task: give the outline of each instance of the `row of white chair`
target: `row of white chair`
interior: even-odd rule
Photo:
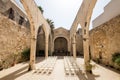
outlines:
[[[77,73],[78,71],[79,73],[79,67],[77,65],[76,61],[73,57],[67,56],[65,56],[64,59],[64,67],[66,75],[76,75]]]
[[[49,57],[42,62],[41,63],[39,67],[36,72],[38,73],[45,74],[51,74],[54,68],[57,58],[57,56],[52,56],[54,57]]]

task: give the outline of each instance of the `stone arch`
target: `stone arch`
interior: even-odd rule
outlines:
[[[89,26],[92,14],[94,6],[95,6],[97,0],[84,0],[83,1],[80,8],[79,9],[79,10],[74,21],[70,30],[70,40],[71,38],[74,34],[76,30],[77,25],[80,23],[82,27],[82,33],[83,41],[83,45],[84,49],[83,47],[84,57],[84,62],[86,71],[88,71],[89,73],[90,69],[89,71],[88,66],[90,66],[90,62],[89,51]],[[74,55],[73,55],[76,60],[76,45],[73,43],[72,47],[73,45],[73,51],[72,51]],[[90,2],[92,1],[92,3]]]
[[[82,38],[82,33],[84,32],[82,30],[83,29],[80,23],[75,23],[73,28],[73,26],[70,32],[71,51],[72,52],[71,55],[73,55],[75,58],[76,56],[81,54],[82,55],[83,54],[83,50],[81,50],[79,51],[79,49],[78,48],[80,47],[77,45],[78,42],[81,44],[82,44],[83,47],[83,40],[81,39]],[[81,33],[78,31],[79,28],[81,29]],[[81,40],[81,42],[77,40]],[[81,35],[81,37],[79,35]],[[82,42],[82,43],[81,43]],[[83,48],[82,49],[83,49]]]
[[[74,26],[71,28],[70,35],[71,43],[72,41],[73,36],[74,38],[74,35],[76,35],[78,28],[82,28],[80,29],[83,30],[83,28],[80,23],[76,23],[76,26]],[[81,34],[82,36],[82,33]]]
[[[35,69],[35,61],[36,47],[36,43],[37,33],[40,25],[42,25],[43,29],[45,33],[45,56],[47,59],[48,55],[48,43],[49,37],[48,39],[51,30],[49,25],[46,21],[46,19],[45,19],[40,11],[37,6],[35,2],[33,1],[35,0],[20,0],[23,5],[23,7],[24,7],[27,14],[28,18],[30,22],[31,36],[31,46],[30,57],[30,61],[29,70]],[[32,6],[32,10],[31,8]]]
[[[55,37],[54,44],[54,50],[55,54],[53,55],[63,56],[67,55],[68,49],[68,40],[64,37],[57,37],[56,39]]]
[[[65,38],[67,40],[68,44],[68,49],[67,49],[69,52],[69,48],[70,44],[69,45],[70,41],[69,38],[65,36],[59,35],[61,36],[58,36],[54,37],[53,42],[53,51],[54,49],[54,42],[56,38],[61,37]]]

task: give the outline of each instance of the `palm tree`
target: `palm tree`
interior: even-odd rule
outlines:
[[[40,6],[38,6],[38,7],[42,14],[43,14],[44,11],[42,7]]]
[[[52,20],[48,19],[46,19],[46,20],[50,26],[50,27],[53,32],[54,26],[54,22]]]
[[[48,22],[48,23],[51,29],[52,34],[53,32],[54,26],[54,22],[52,20],[48,19],[45,20]],[[41,6],[38,6],[38,7],[42,14],[43,14],[44,11]]]
[[[46,19],[46,20],[50,26],[51,30],[51,33],[54,34],[53,30],[54,28],[54,22],[52,20],[48,19]]]
[[[50,26],[53,31],[54,28],[54,22],[52,20],[48,19],[46,19],[46,20]],[[44,11],[42,7],[40,6],[38,6],[38,7],[42,14],[43,14]]]

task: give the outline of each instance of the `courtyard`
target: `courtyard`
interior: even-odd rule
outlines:
[[[105,65],[100,65],[93,62],[92,63],[94,66],[93,70],[92,68],[93,74],[87,73],[84,71],[84,62],[83,58],[79,57],[78,57],[76,61],[77,65],[79,62],[78,68],[79,66],[79,72],[78,74],[74,73],[76,74],[64,74],[66,73],[65,70],[64,57],[62,56],[58,56],[55,62],[53,70],[52,69],[51,73],[46,73],[49,71],[47,70],[48,71],[43,70],[43,72],[40,72],[41,66],[44,61],[45,63],[45,61],[44,57],[38,57],[36,63],[36,65],[37,69],[32,71],[29,71],[28,73],[28,62],[17,64],[13,67],[6,69],[2,71],[0,71],[0,80],[120,80],[120,75],[119,71],[116,70],[112,68],[104,66]],[[49,58],[53,58],[55,57],[51,57]],[[45,68],[48,66],[49,66],[48,64]]]
[[[119,4],[120,6],[120,0],[62,0],[51,0],[46,3],[46,0],[42,1],[38,0],[0,0],[0,80],[120,80],[120,9]]]

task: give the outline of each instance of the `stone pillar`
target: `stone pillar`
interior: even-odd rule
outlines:
[[[70,36],[70,55],[71,55],[73,51],[72,50],[72,40]]]
[[[48,36],[45,36],[45,58],[48,58]]]
[[[86,26],[88,26],[87,22],[86,24],[87,25],[82,28],[83,40],[83,46],[84,58],[85,70],[88,72],[92,71],[91,70],[90,60],[89,53],[89,28]]]
[[[72,49],[73,52],[73,56],[75,60],[76,58],[76,43],[75,34],[73,37],[72,47],[73,51]]]
[[[86,70],[90,67],[90,63],[89,50],[89,39],[88,38],[84,38],[83,41],[83,49],[84,55],[84,59]]]
[[[31,44],[30,53],[30,57],[29,70],[31,70],[35,69],[35,63],[36,51],[36,36],[35,32],[31,30]]]
[[[52,39],[52,33],[50,36],[50,52],[51,56],[53,52],[53,48]]]

